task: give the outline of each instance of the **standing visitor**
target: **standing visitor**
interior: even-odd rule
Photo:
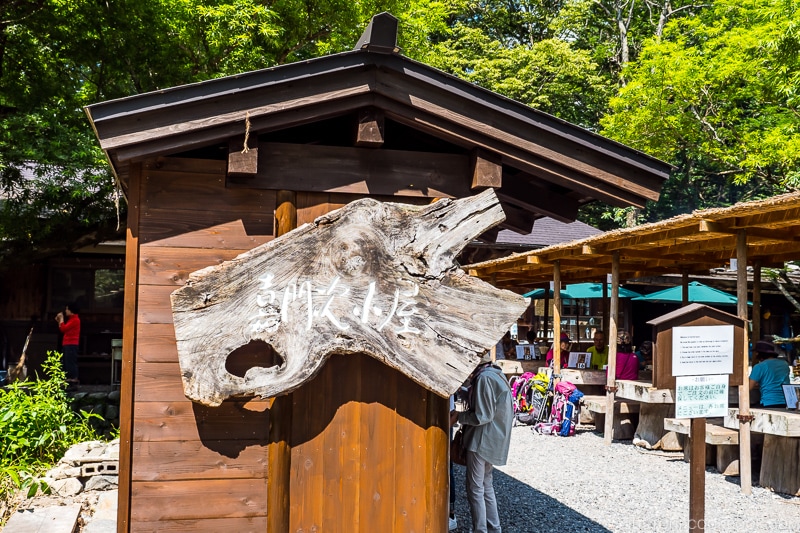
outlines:
[[[507,380],[499,367],[492,364],[488,353],[473,373],[470,389],[468,410],[463,412],[451,411],[450,416],[451,426],[457,422],[464,426],[464,443],[467,461],[466,470],[466,490],[472,518],[472,532],[477,533],[501,533],[501,528],[493,482],[493,467],[506,464],[509,451],[513,418],[512,398]]]
[[[62,344],[63,354],[63,360],[62,362],[66,376],[67,383],[75,385],[79,384],[78,375],[78,351],[81,325],[79,315],[79,309],[76,303],[71,303],[66,306],[63,313],[58,313],[55,318],[58,324],[59,329],[63,336]]]

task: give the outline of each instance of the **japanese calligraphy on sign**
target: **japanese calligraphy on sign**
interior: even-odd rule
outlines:
[[[311,331],[315,321],[326,320],[339,331],[347,331],[353,326],[370,327],[381,333],[387,325],[393,324],[395,334],[418,334],[422,331],[412,324],[412,319],[417,318],[417,325],[423,327],[419,314],[419,310],[414,299],[419,293],[419,286],[415,283],[406,283],[411,286],[406,290],[395,288],[391,297],[382,299],[380,294],[376,294],[376,281],[371,281],[366,289],[359,291],[343,283],[339,275],[329,282],[320,284],[310,280],[294,281],[282,287],[274,285],[275,274],[271,272],[259,277],[256,300],[258,307],[258,314],[251,319],[251,331],[256,334],[266,332],[273,333],[279,328],[281,323],[289,323],[291,306],[301,308],[306,331]],[[336,298],[348,298],[356,294],[355,299],[361,304],[352,307],[351,317],[341,316],[336,312],[340,308],[333,304]]]
[[[227,398],[241,396],[271,397],[289,392],[311,379],[331,354],[364,353],[401,372],[423,387],[445,397],[453,393],[471,373],[485,351],[492,347],[527,308],[527,300],[515,293],[498,289],[465,273],[454,260],[466,244],[505,217],[492,188],[478,195],[460,200],[445,199],[425,206],[384,203],[369,199],[358,200],[228,261],[191,274],[185,286],[171,293],[172,313],[185,396],[206,405],[217,405]],[[263,342],[274,356],[232,374],[225,365],[230,354],[254,341]]]
[[[704,418],[726,416],[728,407],[728,375],[685,376],[676,377],[676,418]]]

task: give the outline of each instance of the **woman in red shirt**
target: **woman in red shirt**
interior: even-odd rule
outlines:
[[[77,364],[80,333],[80,319],[78,314],[79,310],[76,304],[73,303],[66,305],[63,313],[58,313],[55,318],[59,325],[59,329],[63,335],[62,345],[63,353],[63,358],[62,362],[68,383],[78,383],[78,364]]]

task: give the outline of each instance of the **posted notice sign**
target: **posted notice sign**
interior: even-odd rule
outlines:
[[[705,418],[726,416],[728,404],[728,375],[707,375],[705,376],[682,376],[676,378],[676,418]]]
[[[692,326],[674,327],[672,339],[672,375],[677,376],[690,376],[724,374],[733,374],[734,346],[734,325],[719,325],[717,326]]]

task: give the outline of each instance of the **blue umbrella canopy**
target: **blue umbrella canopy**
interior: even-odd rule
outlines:
[[[523,297],[535,299],[544,299],[546,294],[548,298],[553,298],[555,290],[551,289],[547,289],[539,288],[531,291],[522,295]],[[566,290],[560,290],[561,298],[568,299],[575,299]]]
[[[688,285],[688,302],[718,305],[737,305],[737,297],[728,293],[708,286],[698,282],[690,282]],[[662,303],[682,303],[682,286],[677,286],[632,299],[635,301],[642,301]],[[747,305],[753,305],[749,301]]]
[[[603,297],[603,283],[589,283],[582,283],[566,285],[565,291],[570,294],[572,299],[594,299]],[[641,294],[631,290],[619,286],[619,298],[634,298],[641,297]],[[607,293],[610,298],[611,293],[611,284],[607,284]]]

